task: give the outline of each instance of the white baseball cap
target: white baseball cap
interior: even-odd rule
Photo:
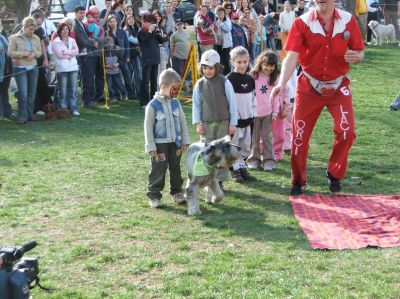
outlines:
[[[200,64],[202,65],[213,66],[217,64],[220,64],[220,57],[217,51],[216,51],[212,49],[206,51],[202,54]]]

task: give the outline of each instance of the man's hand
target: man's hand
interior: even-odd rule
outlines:
[[[205,135],[205,131],[202,125],[203,124],[198,123],[197,125],[196,123],[196,132],[200,135],[202,136]]]
[[[47,67],[49,63],[48,64],[48,59],[47,58],[43,60],[43,62],[42,66]]]
[[[236,126],[232,125],[229,125],[228,132],[229,135],[232,136],[236,133]]]
[[[96,48],[98,48],[98,42],[96,41],[94,41],[94,45],[92,45]]]
[[[157,151],[150,151],[149,154],[151,157],[157,157]]]
[[[360,63],[364,58],[364,51],[356,51],[350,50],[348,49],[345,54],[344,57],[344,58],[347,63],[356,64]]]

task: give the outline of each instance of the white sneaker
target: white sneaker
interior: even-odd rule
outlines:
[[[45,112],[43,111],[38,111],[37,110],[36,115],[43,116],[45,115]]]
[[[274,161],[269,160],[265,162],[263,167],[264,171],[272,171],[276,169],[276,166]]]
[[[248,168],[252,170],[255,170],[259,168],[259,163],[255,161],[253,162],[251,162],[247,163]]]
[[[72,115],[73,114],[75,116],[80,116],[80,113],[77,111],[73,111]]]
[[[160,199],[149,199],[149,204],[151,208],[156,208],[160,207],[161,204]]]

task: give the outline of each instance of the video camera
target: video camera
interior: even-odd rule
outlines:
[[[39,269],[38,260],[35,258],[22,258],[24,253],[36,247],[38,245],[34,240],[19,247],[4,247],[0,248],[0,258],[2,261],[0,268],[0,299],[27,299],[31,296],[29,294],[31,289],[38,285],[40,286],[38,274],[39,274]],[[30,283],[35,282],[33,286]]]

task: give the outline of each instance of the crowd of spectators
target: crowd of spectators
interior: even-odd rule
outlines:
[[[0,82],[1,96],[0,117],[15,117],[19,124],[37,120],[42,113],[42,106],[56,99],[56,107],[70,110],[75,116],[79,116],[78,92],[76,86],[78,76],[81,83],[81,100],[84,108],[94,108],[104,100],[106,90],[112,102],[139,99],[140,107],[145,108],[157,89],[157,79],[162,71],[170,66],[182,76],[189,49],[192,42],[178,6],[178,1],[166,1],[162,10],[139,12],[137,7],[128,4],[123,0],[104,0],[105,8],[101,11],[94,5],[87,12],[83,6],[76,6],[74,19],[66,18],[55,27],[52,21],[48,20],[46,8],[40,8],[32,12],[15,31],[15,35],[7,36],[3,30],[0,39]],[[230,50],[241,45],[249,51],[251,66],[262,51],[268,49],[275,51],[281,50],[295,18],[307,12],[313,5],[313,1],[297,0],[296,6],[286,0],[282,13],[276,13],[277,9],[267,0],[238,0],[234,2],[227,0],[203,0],[193,20],[199,55],[209,49],[215,49],[220,56],[224,76],[231,71]],[[376,0],[357,0],[355,14],[366,43],[370,41],[371,33],[367,28],[367,21],[380,19],[383,11],[388,23],[398,11],[397,0],[383,0],[381,4]],[[14,115],[9,102],[8,92],[11,77],[15,78],[17,89],[18,114]],[[57,82],[56,91],[52,91],[49,65],[55,66]],[[281,60],[285,58],[285,51],[280,51],[279,56]],[[398,24],[395,31],[399,39]],[[186,91],[190,92],[190,86],[186,85]],[[105,38],[109,41],[105,49]]]

